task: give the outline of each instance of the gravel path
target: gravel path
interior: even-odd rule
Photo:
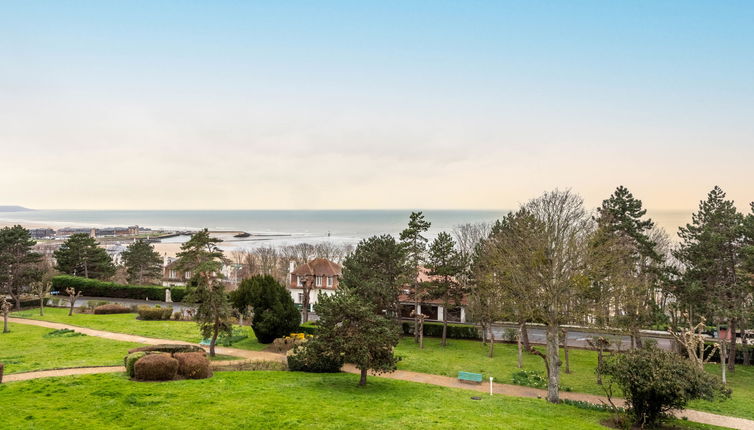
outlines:
[[[86,335],[116,340],[154,345],[166,343],[181,344],[192,344],[189,342],[160,339],[97,330],[60,323],[18,318],[9,318],[9,322],[58,329],[71,329]],[[460,382],[456,378],[401,370],[392,373],[376,375],[384,378],[408,381],[489,393],[489,382],[478,384]],[[3,382],[19,381],[39,378],[89,374],[121,372],[126,370],[121,366],[110,366],[108,367],[94,367],[48,370],[5,375]],[[690,421],[741,430],[754,430],[754,421],[688,409],[675,413],[679,418],[684,417]],[[264,360],[285,362],[285,355],[264,351],[251,351],[228,347],[216,347],[216,353],[230,356],[241,357],[246,360]],[[544,390],[508,384],[492,383],[493,394],[533,398],[545,398],[548,393]],[[606,397],[581,393],[561,392],[561,398],[588,402],[596,404],[607,404]],[[352,364],[345,364],[343,371],[349,373],[361,373]],[[614,403],[619,406],[623,404],[622,399],[615,399]],[[219,364],[229,364],[226,362],[213,362]]]

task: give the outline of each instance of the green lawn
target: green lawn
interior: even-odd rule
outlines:
[[[411,336],[402,339],[395,353],[403,357],[398,365],[398,369],[456,377],[459,370],[483,374],[485,378],[493,376],[496,382],[511,383],[511,375],[518,370],[516,345],[508,344],[496,344],[494,358],[487,358],[487,348],[478,341],[448,339],[448,346],[443,349],[440,345],[440,338],[425,338],[425,349],[419,349]],[[690,404],[690,408],[733,416],[754,419],[754,367],[739,366],[735,375],[729,376],[729,385],[733,390],[732,398],[723,402],[694,401]],[[572,374],[564,374],[565,365],[561,369],[561,386],[570,387],[573,391],[600,395],[604,395],[602,388],[597,384],[594,371],[597,364],[597,353],[592,351],[571,349],[569,353]],[[538,371],[544,375],[545,370],[542,358],[529,354],[524,354],[524,369]],[[707,367],[709,371],[719,375],[719,365]],[[544,346],[540,346],[540,350],[544,351]]]
[[[128,350],[142,345],[134,343],[117,341],[89,336],[71,335],[49,336],[54,330],[46,328],[10,323],[11,333],[0,334],[0,362],[5,363],[5,373],[11,373],[58,368],[71,367],[115,365],[121,365]]]
[[[12,316],[62,323],[106,331],[131,334],[147,337],[167,339],[198,343],[202,340],[197,324],[191,321],[143,321],[137,319],[135,313],[102,315],[75,313],[68,317],[68,310],[61,308],[45,308],[45,316],[40,316],[37,309],[12,313]],[[268,346],[258,343],[253,332],[249,327],[242,327],[250,337],[231,345],[235,348],[250,350],[261,350]]]
[[[135,428],[219,428],[351,429],[368,428],[391,429],[456,429],[460,428],[521,429],[605,429],[599,423],[607,414],[564,405],[550,405],[543,400],[481,395],[482,400],[471,400],[480,393],[371,377],[366,388],[357,388],[357,374],[308,374],[292,372],[258,372],[219,372],[211,379],[174,381],[165,383],[143,383],[128,381],[124,375],[108,374],[44,379],[0,385],[0,404],[13,406],[0,408],[0,421],[5,428],[26,429]],[[678,421],[682,428],[711,428]]]

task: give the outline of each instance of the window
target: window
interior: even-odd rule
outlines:
[[[304,285],[304,277],[302,276],[297,276],[297,284],[299,287],[303,287]]]
[[[184,274],[184,278],[186,279],[190,279],[191,277],[191,273],[190,271],[186,271]]]
[[[331,276],[327,277],[327,285],[328,287],[332,287],[334,282],[333,278],[334,277]]]
[[[298,293],[298,303],[303,303],[304,298],[304,294],[302,293]]]
[[[176,278],[177,276],[177,274],[175,270],[170,270],[169,273],[169,278]]]
[[[316,276],[315,279],[315,286],[320,287],[322,286],[322,276]]]

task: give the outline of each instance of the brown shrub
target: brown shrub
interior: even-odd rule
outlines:
[[[135,378],[140,380],[149,381],[165,381],[175,379],[178,368],[178,361],[167,354],[151,354],[143,357],[136,361],[134,368]]]
[[[210,362],[204,353],[200,352],[189,352],[187,353],[178,353],[174,354],[174,358],[179,362],[178,370],[178,374],[188,379],[203,379],[211,377],[212,373],[210,369]]]
[[[157,306],[153,307],[147,306],[142,305],[137,308],[138,318],[142,320],[169,320],[173,312],[173,308],[164,308]]]
[[[118,304],[112,303],[110,304],[106,304],[95,307],[93,311],[94,314],[114,314],[131,313],[131,308]]]

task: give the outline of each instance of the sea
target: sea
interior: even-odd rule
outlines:
[[[360,240],[376,234],[388,234],[397,235],[406,227],[411,210],[25,210],[10,212],[0,212],[0,221],[8,223],[14,222],[49,226],[53,228],[74,227],[89,227],[94,228],[140,226],[157,230],[178,231],[190,231],[207,228],[211,231],[239,231],[251,233],[250,238],[234,239],[234,247],[249,248],[268,246],[288,245],[305,242],[314,243],[327,241],[339,244],[356,244]],[[429,210],[423,211],[426,220],[432,223],[426,237],[432,239],[441,231],[450,231],[458,225],[469,223],[492,223],[510,211],[502,210]],[[657,225],[665,229],[673,240],[679,227],[690,221],[691,212],[673,211],[661,211],[647,214],[654,219]],[[181,242],[186,240],[185,235],[163,240],[164,242]]]

